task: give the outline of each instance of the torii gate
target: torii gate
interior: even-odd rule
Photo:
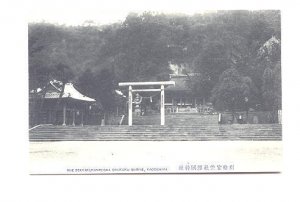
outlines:
[[[165,98],[164,93],[165,86],[171,85],[175,85],[175,81],[159,81],[157,82],[123,82],[119,83],[120,88],[121,87],[124,86],[128,86],[129,91],[128,94],[128,125],[131,126],[132,126],[132,92],[151,92],[160,91],[161,93],[161,108],[160,106],[161,112],[161,125],[165,125],[165,111],[164,102]],[[134,86],[160,86],[160,89],[135,89],[131,88]]]

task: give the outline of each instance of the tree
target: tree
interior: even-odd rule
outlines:
[[[29,61],[29,85],[30,89],[35,89],[39,87],[41,88],[45,86],[53,77],[58,71],[57,67],[61,64],[68,66],[68,60],[66,56],[64,40],[63,39],[66,33],[62,27],[58,27],[54,25],[44,23],[42,24],[30,24],[28,29],[29,39],[28,45]]]
[[[262,96],[264,101],[264,109],[268,111],[271,111],[271,121],[276,123],[278,121],[277,118],[277,111],[282,108],[281,107],[281,79],[280,68],[280,64],[277,64],[275,68],[273,69],[269,68],[269,67],[265,69],[263,76]]]
[[[116,103],[115,92],[113,91],[117,88],[116,87],[114,75],[112,71],[108,69],[104,69],[95,75],[95,86],[97,86],[95,90],[96,95],[95,96],[96,99],[100,102],[103,107],[104,112],[107,113],[111,112],[115,109]]]
[[[259,64],[265,66],[262,78],[262,96],[264,103],[264,109],[270,111],[276,111],[281,108],[281,49],[280,40],[273,36],[263,44],[260,48],[258,53],[259,55]]]
[[[83,92],[87,95],[96,99],[98,106],[101,106],[102,109],[104,113],[105,122],[106,121],[109,115],[113,113],[116,108],[118,104],[118,100],[115,93],[116,85],[115,76],[112,70],[110,69],[102,69],[98,71],[95,72],[88,69],[84,72],[81,75],[78,79],[77,85],[81,90]]]
[[[222,73],[219,79],[219,81],[213,89],[212,92],[212,100],[216,109],[222,111],[226,110],[230,110],[234,117],[234,113],[238,110],[245,110],[247,106],[246,107],[247,98],[249,98],[251,90],[251,80],[249,77],[247,78],[241,76],[235,68],[229,68]]]
[[[279,63],[273,71],[271,68],[266,68],[263,75],[263,82],[262,93],[264,101],[264,106],[266,110],[271,111],[276,111],[280,109],[281,109],[281,80],[280,67]]]
[[[275,110],[281,110],[282,108],[282,95],[281,78],[281,65],[279,62],[275,65],[274,74],[274,83],[275,99]]]
[[[97,95],[96,89],[97,89],[96,83],[95,74],[92,70],[88,69],[87,69],[78,77],[77,81],[77,85],[80,90],[80,91],[84,92],[84,94],[90,97],[93,97]]]
[[[130,14],[118,29],[114,33],[115,37],[109,38],[105,44],[103,52],[108,56],[112,58],[112,65],[119,81],[135,81],[156,80],[161,74],[170,73],[168,68],[170,59],[170,51],[168,47],[167,26],[165,18],[161,16],[156,16],[149,13],[144,13],[140,15],[136,14]]]
[[[28,46],[29,58],[29,82],[30,90],[45,86],[50,79],[57,78],[60,74],[56,66],[65,65],[74,73],[74,78],[87,95],[101,100],[99,86],[110,84],[115,87],[118,82],[125,81],[135,81],[166,80],[171,72],[169,65],[183,66],[189,73],[200,73],[200,77],[191,77],[191,88],[194,95],[199,96],[206,100],[211,97],[216,97],[216,89],[220,89],[220,78],[224,71],[233,67],[238,72],[240,80],[236,83],[251,87],[247,94],[250,106],[257,104],[265,105],[267,97],[267,78],[262,78],[266,68],[271,68],[275,86],[272,91],[276,93],[276,106],[281,107],[281,68],[280,63],[281,57],[280,34],[280,11],[219,11],[206,14],[197,14],[193,16],[147,12],[140,14],[129,14],[123,22],[94,27],[90,22],[87,26],[62,26],[43,23],[29,24],[29,42]],[[218,109],[228,108],[227,104],[221,103],[215,99]],[[99,74],[105,74],[113,80],[109,81]],[[111,103],[102,100],[109,110]],[[113,95],[103,95],[108,97]]]
[[[191,90],[195,97],[201,98],[203,102],[203,105],[209,99],[211,95],[211,91],[213,87],[213,84],[209,76],[200,74],[201,75],[189,76],[188,75],[189,79],[189,83],[188,83]]]

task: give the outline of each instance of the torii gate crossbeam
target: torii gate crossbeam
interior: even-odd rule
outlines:
[[[128,125],[131,126],[132,126],[132,92],[151,92],[160,91],[161,93],[161,108],[160,106],[161,112],[161,125],[165,125],[165,109],[164,104],[165,96],[164,92],[165,86],[171,85],[175,85],[175,81],[160,81],[156,82],[123,82],[119,83],[119,84],[120,87],[124,86],[128,86],[128,91],[129,89],[128,96]],[[135,89],[131,88],[134,86],[160,86],[160,89]]]

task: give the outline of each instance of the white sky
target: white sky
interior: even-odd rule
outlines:
[[[154,11],[168,13],[181,13],[190,14],[208,12],[212,10],[223,9],[221,10],[232,9],[277,9],[281,6],[275,1],[271,4],[266,1],[265,3],[261,0],[253,0],[248,3],[244,1],[237,1],[231,0],[227,1],[207,0],[151,0],[105,0],[107,1],[99,0],[69,1],[55,0],[48,1],[34,0],[29,0],[26,6],[28,6],[28,13],[27,17],[29,22],[38,22],[42,21],[61,24],[72,25],[76,25],[84,23],[87,20],[91,20],[98,24],[107,24],[124,20],[128,13],[133,12]]]

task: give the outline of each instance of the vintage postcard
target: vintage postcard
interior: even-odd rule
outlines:
[[[188,12],[143,10],[139,11],[132,10],[108,12],[98,12],[97,16],[88,15],[81,18],[33,18],[28,21],[29,123],[29,139],[30,174],[106,174],[157,173],[240,173],[267,172],[278,173],[282,171],[282,131],[281,116],[282,112],[281,73],[281,10],[207,10]]]

